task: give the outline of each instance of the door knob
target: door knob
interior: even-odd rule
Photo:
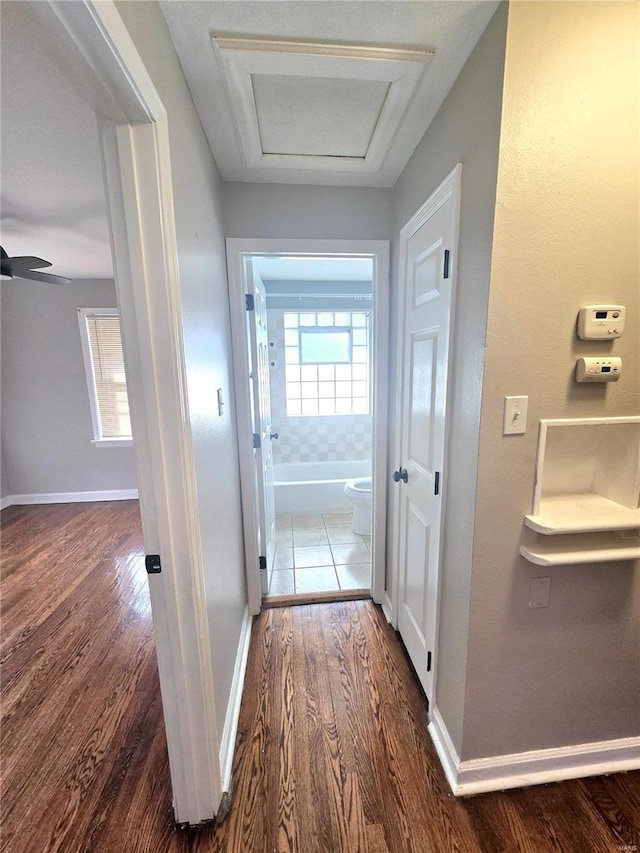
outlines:
[[[397,483],[402,480],[404,483],[408,483],[408,474],[407,469],[401,468],[393,473],[393,480]]]
[[[273,433],[270,433],[270,439],[272,440],[277,439],[275,440],[279,439],[279,433],[277,432]]]

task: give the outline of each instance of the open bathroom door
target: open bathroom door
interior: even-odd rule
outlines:
[[[278,437],[271,429],[270,376],[269,347],[265,287],[259,276],[253,269],[252,263],[248,261],[246,273],[247,315],[249,352],[255,474],[258,497],[258,541],[261,560],[261,591],[264,596],[268,590],[268,575],[273,564],[275,549],[275,496],[273,480],[273,464],[272,441]]]

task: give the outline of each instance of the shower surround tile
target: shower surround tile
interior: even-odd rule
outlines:
[[[284,309],[268,309],[267,316],[270,346],[271,425],[273,431],[279,433],[280,439],[272,444],[274,464],[337,461],[368,460],[372,459],[372,415],[287,416],[286,410],[284,326]]]

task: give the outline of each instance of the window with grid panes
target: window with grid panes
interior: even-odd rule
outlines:
[[[366,312],[284,312],[286,404],[288,416],[370,414],[370,370],[369,359],[370,337],[370,314]]]

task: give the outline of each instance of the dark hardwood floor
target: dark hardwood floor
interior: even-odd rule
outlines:
[[[328,853],[415,851],[419,853],[512,853],[612,851],[640,845],[640,773],[620,774],[461,799],[451,796],[426,729],[426,707],[397,637],[371,601],[340,602],[265,610],[255,622],[237,740],[231,810],[222,824],[179,830],[173,825],[169,776],[137,503],[115,503],[9,508],[2,513],[2,850],[11,853],[95,851],[101,853],[198,853],[202,851]]]

